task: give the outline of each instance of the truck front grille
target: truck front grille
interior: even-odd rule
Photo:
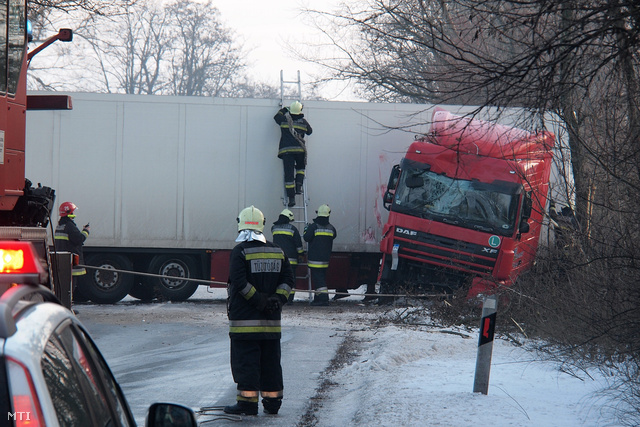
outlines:
[[[422,232],[413,232],[408,235],[397,230],[394,234],[394,244],[398,244],[398,257],[404,258],[441,267],[467,272],[472,274],[489,275],[495,266],[498,254],[498,249]]]

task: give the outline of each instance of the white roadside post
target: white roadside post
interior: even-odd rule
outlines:
[[[497,298],[494,294],[484,298],[477,354],[474,387],[473,392],[479,392],[487,396],[488,391],[491,361],[492,355],[497,306]]]

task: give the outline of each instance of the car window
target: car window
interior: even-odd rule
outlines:
[[[119,386],[113,376],[106,362],[91,339],[82,329],[74,327],[74,331],[79,337],[85,351],[95,363],[98,368],[98,373],[100,374],[105,390],[111,397],[111,401],[115,407],[114,411],[118,417],[119,425],[126,426],[135,426],[135,422],[130,412],[130,410],[125,398]]]
[[[63,426],[94,425],[101,426],[129,426],[134,424],[130,420],[128,409],[117,386],[114,391],[114,381],[106,365],[87,336],[69,321],[58,328],[47,344],[43,355],[42,368],[54,405],[59,423]]]
[[[53,335],[46,345],[41,362],[41,366],[48,389],[55,409],[59,424],[63,426],[77,426],[84,425],[88,426],[93,424],[90,414],[90,410],[78,377],[72,363],[60,341]]]

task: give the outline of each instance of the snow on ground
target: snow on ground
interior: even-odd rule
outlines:
[[[534,360],[532,354],[502,340],[495,340],[488,395],[473,392],[477,345],[477,335],[467,338],[426,328],[415,330],[388,325],[380,330],[356,332],[353,336],[363,341],[363,349],[356,359],[330,377],[336,386],[332,387],[327,400],[332,403],[324,405],[318,426],[334,426],[336,420],[344,419],[343,425],[364,426],[464,426],[483,425],[506,426],[597,426],[616,424],[603,410],[598,391],[607,385],[597,373],[592,373],[594,379],[579,379],[559,371],[555,365]]]
[[[336,366],[328,368],[322,376],[316,398],[309,403],[313,407],[298,425],[333,426],[443,426],[454,427],[487,425],[496,426],[542,426],[546,427],[619,426],[610,409],[613,404],[601,391],[607,387],[607,380],[596,369],[580,377],[562,372],[557,364],[541,361],[533,353],[497,337],[494,342],[488,394],[473,393],[478,337],[478,331],[430,326],[399,326],[385,323],[375,324],[380,317],[394,315],[393,308],[375,308],[353,311],[345,308],[362,298],[352,297],[332,303],[332,307],[311,308],[304,304],[306,296],[297,293],[297,301],[283,317],[283,328],[331,322],[348,345],[346,354]],[[192,298],[224,298],[223,290],[214,290],[213,294],[200,292]],[[498,312],[497,333],[501,327]],[[274,418],[269,425],[279,425]]]
[[[327,373],[325,380],[331,385],[324,395],[316,426],[441,426],[456,427],[484,425],[501,426],[543,426],[547,427],[608,426],[619,425],[610,410],[611,404],[601,393],[607,386],[607,381],[596,369],[580,377],[562,372],[556,363],[542,361],[533,353],[508,341],[496,338],[494,341],[488,394],[473,393],[478,343],[478,331],[426,326],[410,327],[406,326],[357,327],[352,323],[352,337],[359,347],[354,358],[340,369]],[[382,314],[394,317],[393,311]]]

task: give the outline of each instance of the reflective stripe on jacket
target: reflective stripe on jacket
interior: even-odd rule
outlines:
[[[271,228],[271,230],[273,237],[273,242],[282,249],[292,265],[298,265],[298,256],[302,255],[304,251],[300,234],[297,228],[292,224],[288,222],[286,223],[281,223],[275,222]]]
[[[333,241],[337,236],[337,231],[329,222],[328,217],[316,217],[313,221],[305,230],[303,237],[305,241],[309,242],[308,253],[308,266],[312,268],[328,268],[332,249]]]
[[[84,261],[82,247],[89,234],[89,233],[86,229],[80,230],[72,219],[66,216],[60,218],[58,225],[56,227],[54,235],[55,245],[56,251],[63,252],[70,252],[79,256],[79,264],[84,264]],[[86,269],[74,266],[72,270],[72,275],[77,276],[86,274]]]
[[[273,296],[277,296],[283,304],[287,302],[288,297],[294,285],[293,273],[289,262],[281,248],[271,242],[248,241],[239,243],[232,251],[230,258],[230,269],[228,289],[228,314],[230,322],[229,334],[232,339],[279,339],[281,335],[280,318],[280,312],[268,314],[258,310],[259,300]]]
[[[287,108],[283,108],[276,113],[274,119],[281,129],[281,136],[279,146],[278,157],[282,157],[283,154],[304,153],[306,150],[296,139],[291,132],[289,123],[286,116],[289,112]],[[305,135],[312,135],[312,129],[310,125],[304,117],[304,114],[290,114],[290,115],[295,133],[303,140]]]

